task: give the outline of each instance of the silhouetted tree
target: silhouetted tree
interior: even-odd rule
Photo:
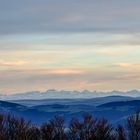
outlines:
[[[64,140],[65,139],[64,126],[64,118],[61,116],[57,115],[53,117],[50,121],[51,126],[53,127],[54,139],[55,140]]]
[[[41,128],[42,140],[64,140],[66,138],[64,130],[64,118],[61,116],[56,115],[56,116],[53,117],[49,122],[50,123],[46,123],[41,126]]]
[[[113,134],[113,130],[112,132],[113,128],[110,124],[109,124],[107,120],[103,118],[104,119],[99,119],[96,124],[95,129],[96,130],[95,133],[95,140],[115,140],[115,138]]]
[[[84,113],[83,116],[83,121],[80,122],[77,118],[76,120],[76,118],[71,120],[69,130],[69,139],[72,140],[78,140],[76,139],[84,140],[88,140],[92,137],[94,128],[95,128],[95,124],[96,122],[93,118],[91,114],[87,113]]]
[[[41,140],[41,134],[40,129],[34,126],[32,126],[32,127],[28,129],[27,136],[28,134],[28,140]]]
[[[28,130],[30,127],[30,122],[24,122],[26,121],[22,118],[19,119],[13,116],[9,115],[6,117],[5,127],[6,131],[6,140],[27,140],[29,139],[28,134]]]
[[[4,124],[5,126],[5,116],[1,114],[0,115],[0,140],[5,140],[6,138],[6,130]]]
[[[53,140],[55,136],[54,131],[54,126],[53,126],[50,124],[45,123],[45,125],[44,123],[41,127],[41,132],[42,140]]]
[[[112,129],[113,129],[111,125],[108,124],[107,120],[103,119],[98,119],[100,120],[93,119],[92,115],[88,113],[87,113],[83,115],[83,123],[81,120],[81,122],[77,119],[73,119],[71,122],[70,127],[70,131],[69,136],[70,134],[70,140],[79,140],[77,139],[82,140],[114,140],[115,138],[114,136],[113,138]]]
[[[119,140],[127,140],[127,139],[124,127],[120,125],[118,125],[118,127],[116,129],[116,139]]]
[[[70,123],[69,131],[68,135],[68,139],[71,140],[77,140],[82,139],[83,135],[83,134],[82,130],[83,132],[82,127],[83,127],[79,120],[75,118],[73,118]]]
[[[128,130],[129,140],[140,140],[140,112],[138,111],[137,110],[136,114],[132,115],[128,117],[128,122],[127,120],[128,124]]]
[[[95,138],[95,133],[96,129],[95,131],[96,128],[95,128],[97,120],[93,118],[91,114],[87,113],[84,113],[83,116],[84,121],[83,122],[83,127],[84,131],[83,129],[84,133],[84,138],[85,140],[89,140]]]
[[[71,119],[69,127],[65,127],[64,124],[64,118],[60,116],[55,116],[48,122],[43,124],[42,126],[38,127],[31,125],[30,121],[26,121],[22,118],[18,118],[11,115],[4,115],[0,114],[0,140],[140,140],[140,112],[137,112],[137,113],[128,117],[128,123],[126,128],[125,128],[120,125],[119,124],[115,130],[111,125],[110,125],[106,119],[95,119],[92,115],[88,113],[84,113],[82,119]]]

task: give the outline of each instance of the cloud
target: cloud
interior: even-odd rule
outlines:
[[[124,62],[120,62],[122,63],[116,63],[111,65],[114,67],[125,68],[134,69],[137,70],[135,69],[140,69],[140,64],[138,63],[134,63]]]
[[[70,90],[82,90],[86,89],[93,90],[111,90],[118,89],[127,90],[136,88],[140,88],[139,84],[140,80],[140,76],[139,72],[129,71],[123,71],[125,72],[112,70],[109,71],[105,69],[96,69],[98,70],[88,69],[31,69],[29,70],[8,70],[0,71],[0,86],[1,92],[8,92],[8,93],[12,92],[33,90],[45,90],[53,88],[63,90],[61,89]]]
[[[60,33],[58,34],[38,34],[18,35],[14,35],[4,36],[0,38],[0,50],[5,51],[5,50],[16,51],[25,51],[23,50],[32,51],[30,50],[36,51],[34,50],[39,51],[58,52],[65,52],[69,50],[89,50],[93,51],[93,50],[103,54],[109,54],[114,52],[115,53],[130,52],[135,52],[135,49],[139,49],[140,47],[140,43],[139,39],[140,35],[138,34],[122,33],[124,34],[102,33],[72,33],[70,34]]]
[[[49,0],[41,0],[37,2],[33,0],[27,1],[28,0],[21,1],[15,0],[14,2],[4,1],[0,0],[0,35],[15,34],[43,33],[62,32],[106,32],[140,32],[140,13],[140,8],[139,10],[140,1],[137,0],[133,1],[129,0],[125,1],[120,0],[114,1],[116,0],[108,1],[97,1],[93,0],[91,1],[79,0],[75,1],[75,0],[68,1],[60,0],[61,1],[54,0],[50,2]]]
[[[67,74],[71,75],[74,74],[72,75],[76,74],[80,74],[84,73],[84,71],[76,69],[53,69],[48,72],[51,74],[56,74],[63,75],[67,75]]]
[[[27,61],[19,60],[14,61],[10,61],[0,60],[0,67],[3,66],[9,66],[7,67],[11,66],[9,67],[18,66],[22,66],[28,63]]]
[[[139,73],[140,67],[139,63],[140,57],[140,40],[139,42],[140,34],[140,0],[129,0],[125,1],[119,0],[104,1],[90,0],[72,0],[68,1],[64,0],[39,0],[41,1],[27,0],[22,1],[16,0],[12,1],[4,0],[0,0],[0,78],[0,87],[1,91],[11,91],[30,90],[54,88],[63,89],[63,88],[70,89],[98,89],[105,90],[103,89],[136,88],[140,88],[139,84],[140,80],[139,79],[140,75]]]

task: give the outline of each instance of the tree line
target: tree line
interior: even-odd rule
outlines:
[[[31,123],[30,121],[26,121],[22,118],[19,118],[12,115],[8,115],[0,114],[0,140],[140,140],[140,112],[137,111],[136,113],[132,115],[127,118],[127,123],[125,126],[121,125],[114,127],[108,122],[108,120],[103,118],[101,119],[94,118],[90,113],[84,113],[82,119],[83,120],[76,118],[71,119],[71,120],[68,127],[65,127],[64,118],[61,116],[56,115],[49,121],[45,123],[40,126],[36,126]]]

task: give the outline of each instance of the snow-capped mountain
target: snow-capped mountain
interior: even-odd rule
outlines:
[[[87,99],[99,97],[112,96],[125,96],[136,97],[140,97],[140,91],[136,90],[126,91],[127,92],[119,91],[102,92],[98,91],[90,91],[86,90],[79,92],[81,91],[67,91],[63,90],[57,91],[59,90],[50,89],[52,90],[48,90],[44,92],[36,91],[27,92],[23,93],[19,93],[8,95],[3,95],[5,94],[0,95],[0,99],[3,100],[13,100],[30,99],[34,100],[45,99]]]

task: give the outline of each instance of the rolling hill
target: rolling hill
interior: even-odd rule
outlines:
[[[116,124],[120,122],[121,121],[125,122],[125,118],[129,115],[134,113],[140,106],[140,100],[136,100],[136,98],[129,97],[123,96],[109,96],[107,97],[102,97],[90,99],[61,99],[41,100],[26,100],[6,101],[0,101],[0,112],[3,113],[11,113],[14,115],[18,116],[23,117],[27,120],[32,120],[33,123],[38,124],[45,122],[51,118],[56,114],[64,116],[64,117],[67,123],[72,117],[76,117],[80,118],[81,116],[84,112],[88,112],[94,115],[94,117],[102,118],[103,117],[108,119],[111,123]]]

